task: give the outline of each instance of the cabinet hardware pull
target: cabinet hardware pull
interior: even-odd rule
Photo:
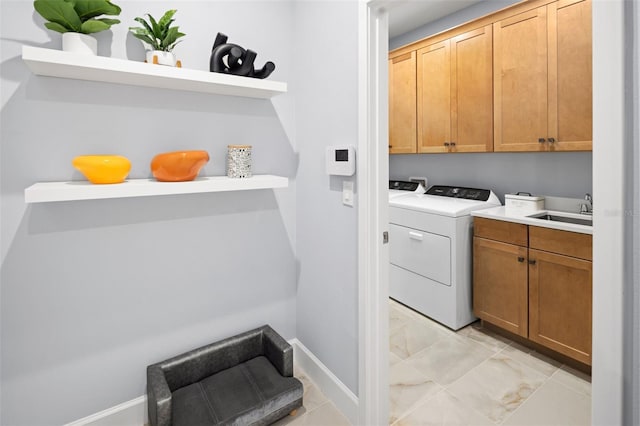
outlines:
[[[450,145],[450,143],[448,142],[444,142],[444,146],[449,147]]]
[[[392,145],[388,145],[388,148],[392,148]]]
[[[452,146],[456,146],[456,143],[454,142],[450,142],[451,147]]]
[[[548,140],[550,143],[554,143],[555,142],[555,138],[548,138]]]
[[[531,265],[535,265],[536,264],[536,260],[530,260],[527,262]]]
[[[547,141],[546,140],[545,138],[539,138],[538,141],[539,143],[543,143]]]
[[[517,258],[518,262],[524,262],[525,258],[520,256]]]

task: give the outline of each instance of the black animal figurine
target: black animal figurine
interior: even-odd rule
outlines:
[[[218,33],[214,42],[210,59],[210,71],[263,79],[269,76],[275,70],[275,63],[268,61],[261,69],[255,70],[254,63],[257,53],[248,49],[246,50],[240,46],[235,44],[227,43],[228,37],[224,34]]]

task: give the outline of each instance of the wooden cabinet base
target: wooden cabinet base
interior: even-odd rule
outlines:
[[[528,339],[508,331],[485,320],[481,320],[482,327],[490,331],[507,338],[521,345],[534,350],[539,353],[550,358],[586,374],[591,375],[591,366],[578,361],[561,353],[557,352],[539,344]]]
[[[496,326],[571,358],[582,364],[592,365],[592,235],[525,225],[490,219],[475,218],[473,244],[473,309],[477,317]]]

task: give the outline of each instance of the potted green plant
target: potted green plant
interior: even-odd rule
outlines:
[[[113,25],[121,22],[117,19],[101,17],[103,15],[118,16],[122,9],[108,0],[34,0],[34,9],[46,20],[45,27],[56,32],[62,33],[62,50],[72,52],[97,55],[97,40],[88,34],[95,33],[109,29]]]
[[[177,61],[175,56],[172,51],[176,45],[180,42],[179,38],[186,35],[180,32],[178,26],[170,26],[175,21],[173,17],[177,10],[169,10],[157,21],[150,14],[146,14],[149,19],[148,21],[137,16],[134,20],[140,23],[143,27],[131,27],[129,28],[133,35],[149,46],[146,56],[149,63],[173,66],[181,66],[180,61]]]

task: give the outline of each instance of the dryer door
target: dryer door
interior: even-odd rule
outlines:
[[[444,236],[402,226],[390,224],[390,263],[450,287],[451,283],[451,243],[449,238]]]

